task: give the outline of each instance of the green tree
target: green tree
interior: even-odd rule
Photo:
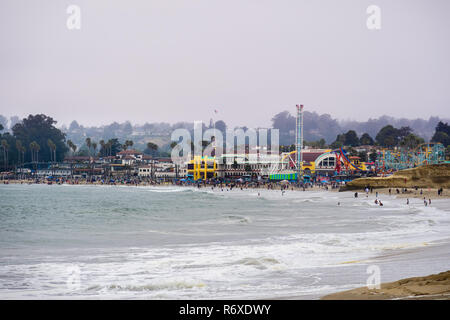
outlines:
[[[144,152],[144,153],[149,154],[153,156],[155,156],[158,149],[158,147],[155,143],[149,142],[148,142],[146,146],[147,146],[147,148]],[[174,142],[175,144],[176,146],[176,142]]]
[[[374,141],[371,136],[367,133],[365,133],[361,136],[360,140],[360,144],[363,145],[374,145]]]
[[[14,137],[18,140],[22,141],[23,145],[29,145],[33,142],[43,146],[47,144],[48,139],[51,139],[54,143],[59,151],[56,157],[56,161],[62,161],[65,153],[69,150],[66,144],[66,137],[64,133],[53,125],[57,123],[52,118],[42,114],[37,115],[30,115],[15,125],[12,129]],[[43,161],[50,161],[52,154],[51,150],[47,148],[44,148],[41,153],[41,157]],[[33,156],[31,153],[29,160]],[[38,150],[36,154],[40,153]]]
[[[439,142],[443,144],[446,147],[450,145],[450,127],[447,123],[443,123],[441,120],[436,127],[435,132],[431,140],[431,141],[435,142]]]
[[[450,137],[447,133],[440,131],[441,132],[436,132],[433,136],[433,137],[432,141],[441,143],[446,147],[450,145]]]
[[[126,140],[125,143],[128,147],[132,147],[134,144],[135,143],[131,140]]]
[[[105,149],[100,151],[101,155],[104,156],[114,156],[119,152],[122,150],[122,146],[116,137],[112,139],[109,139],[107,143],[105,145]]]
[[[21,141],[20,140],[16,140],[16,149],[18,156],[18,158],[17,163],[20,164],[22,156],[22,152],[23,146]]]
[[[21,162],[23,163],[25,162],[25,158],[26,148],[25,146],[22,146],[20,150],[22,158],[21,157]]]
[[[347,146],[353,146],[351,147],[358,146],[360,143],[359,138],[354,130],[349,130],[345,135],[345,140],[344,144]]]
[[[346,135],[344,134],[338,134],[335,141],[330,145],[331,148],[336,149],[337,149],[344,146],[345,144],[346,139]]]
[[[90,137],[89,137],[85,139],[85,143],[88,149],[89,156],[91,155],[91,151],[92,141]]]
[[[3,153],[4,163],[4,169],[7,170],[8,168],[8,155],[9,147],[10,147],[6,139],[2,139],[1,141],[1,145]]]
[[[50,155],[51,155],[50,160],[51,162],[56,161],[56,146],[54,142],[50,139],[48,139],[47,144],[51,152]]]
[[[77,146],[70,140],[67,141],[67,145],[70,151],[71,150],[72,150],[72,154],[75,154],[75,152],[77,148]]]
[[[40,146],[36,141],[32,141],[29,146],[30,147],[31,155],[31,162],[38,162],[38,154],[40,150]]]
[[[103,155],[102,150],[104,150],[106,145],[105,141],[103,139],[99,141],[100,148],[99,152],[100,156],[104,156],[104,153]]]
[[[403,138],[402,138],[402,139],[399,143],[400,146],[407,149],[413,149],[417,147],[421,144],[425,142],[423,138],[417,136],[411,133]]]
[[[395,128],[391,125],[387,125],[381,129],[375,138],[378,144],[384,147],[391,147],[391,148],[397,145],[399,141],[399,134],[398,129]]]
[[[93,141],[92,146],[94,152],[94,156],[96,156],[97,147],[97,143],[95,141],[94,143]]]
[[[401,129],[397,129],[397,132],[399,141],[400,141],[412,133],[413,130],[408,126],[404,127],[399,128]]]

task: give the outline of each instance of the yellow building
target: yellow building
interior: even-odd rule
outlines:
[[[204,180],[214,178],[218,175],[216,173],[217,167],[217,163],[215,157],[208,157],[194,156],[193,160],[190,160],[187,166],[187,177],[196,180],[200,179]]]

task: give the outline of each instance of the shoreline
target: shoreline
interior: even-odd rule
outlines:
[[[382,283],[379,289],[370,289],[366,287],[362,287],[326,295],[319,298],[322,300],[450,300],[450,270],[439,273],[421,277],[414,277],[401,279],[393,282]]]
[[[369,196],[375,197],[377,193],[380,195],[390,196],[398,198],[423,200],[424,197],[427,200],[450,199],[450,190],[444,189],[441,195],[438,195],[438,188],[420,188],[416,189],[410,188],[405,191],[401,188],[374,188],[368,192]],[[75,183],[68,182],[60,183],[53,183],[49,185],[73,185],[108,186],[150,187],[171,187],[186,187],[197,188],[195,184],[190,185],[182,184],[174,184],[170,182],[155,183],[147,182],[133,183],[129,184],[125,183],[103,183],[99,182],[91,183],[84,181],[78,181]],[[360,197],[364,197],[366,193],[364,189],[342,190],[334,188],[315,185],[307,187],[304,191],[302,187],[290,186],[289,185],[285,191],[296,191],[303,192],[314,191],[343,192],[358,193]],[[258,187],[254,186],[240,185],[235,185],[233,189],[238,190],[242,188],[245,190],[267,190],[280,191],[283,185],[277,182],[269,184],[263,184]],[[8,180],[8,183],[0,183],[0,185],[14,184],[39,185],[46,185],[49,183],[43,182],[36,183],[34,180]],[[201,185],[200,189],[210,189],[212,185]],[[214,188],[221,188],[217,184]],[[226,188],[225,183],[222,188]]]

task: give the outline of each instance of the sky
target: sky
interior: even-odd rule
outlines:
[[[450,117],[450,1],[446,0],[226,0],[129,0],[125,1],[105,0],[1,0],[0,6],[0,114],[7,116],[45,113],[66,126],[74,119],[85,125],[99,125],[129,120],[133,123],[193,121],[197,120],[222,119],[229,125],[268,126],[273,115],[284,110],[294,113],[296,104],[303,104],[308,111],[327,113],[339,119],[365,120],[385,115],[408,118]],[[380,30],[370,30],[366,23],[370,15],[366,11],[371,4],[380,7]],[[66,11],[71,4],[80,7],[80,29],[68,30],[67,22],[71,15]]]

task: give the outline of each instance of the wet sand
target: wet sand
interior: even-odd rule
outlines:
[[[325,300],[399,300],[450,300],[450,270],[448,271],[423,277],[416,277],[404,279],[398,281],[387,283],[382,283],[380,289],[371,289],[364,287],[327,295],[320,299]]]

